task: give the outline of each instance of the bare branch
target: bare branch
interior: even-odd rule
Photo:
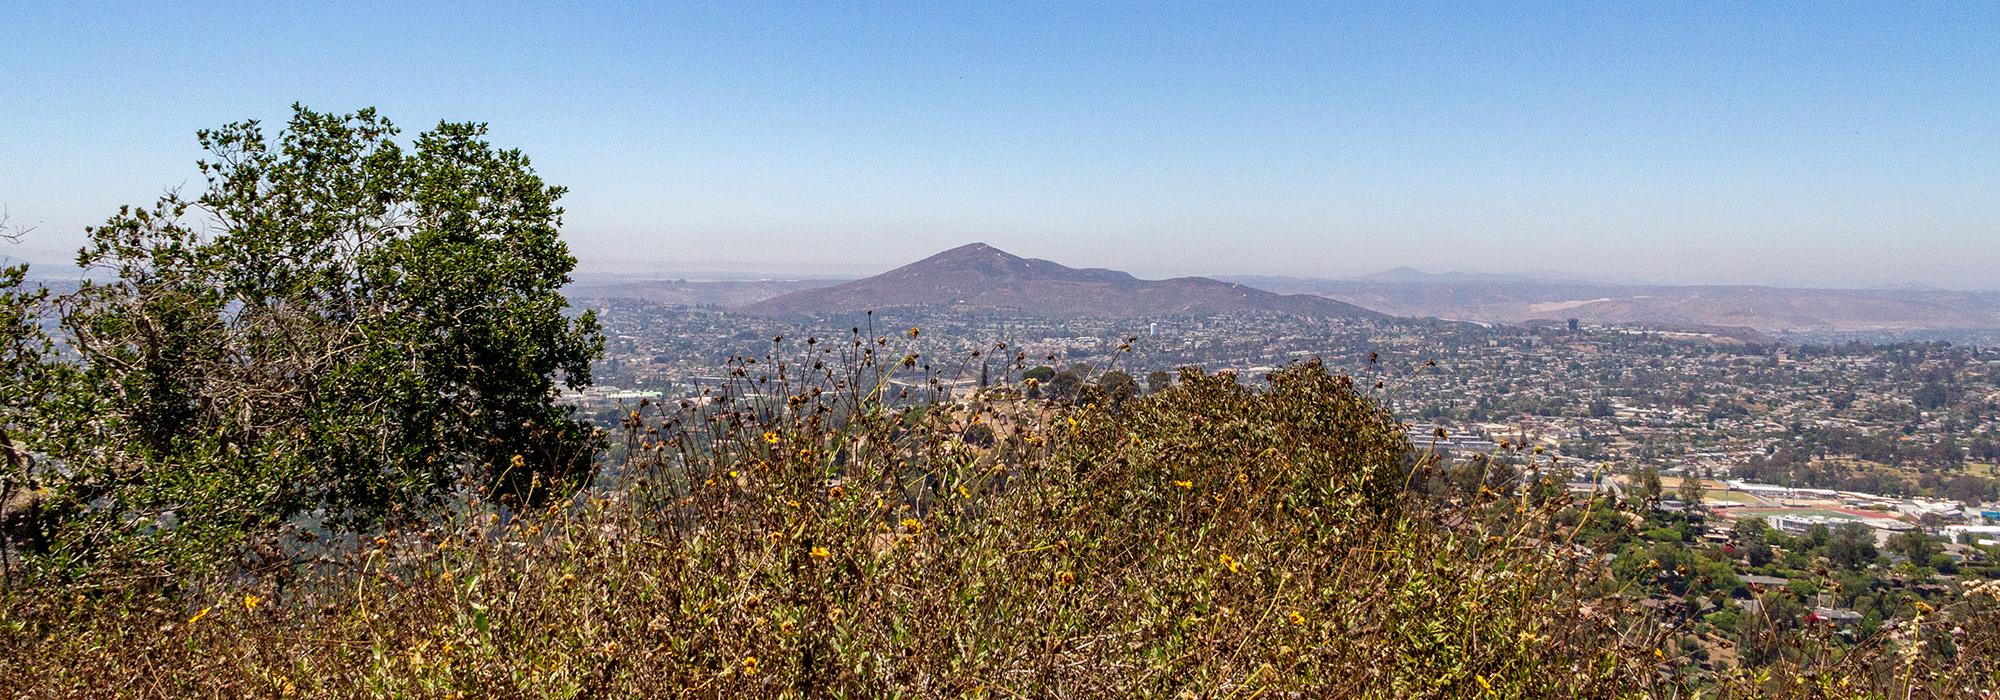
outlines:
[[[10,214],[4,207],[0,207],[0,240],[9,243],[19,243],[26,234],[32,231],[33,227],[16,225],[12,224]]]

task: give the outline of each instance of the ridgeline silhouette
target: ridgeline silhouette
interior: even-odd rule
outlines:
[[[1263,312],[1329,318],[1385,318],[1382,314],[1350,304],[1312,295],[1282,295],[1243,285],[1201,277],[1143,280],[1113,269],[1075,269],[1051,261],[1018,257],[981,242],[955,248],[873,277],[829,287],[803,290],[737,307],[737,311],[766,315],[841,313],[900,307],[951,307],[1002,310],[1036,316],[1069,317],[1209,316],[1218,314]]]

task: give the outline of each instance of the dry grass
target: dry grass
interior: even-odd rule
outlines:
[[[771,381],[741,375],[771,398],[634,414],[628,423],[628,463],[617,487],[506,521],[483,509],[326,556],[331,562],[168,589],[14,590],[0,609],[0,693],[29,697],[653,697],[1628,697],[1677,695],[1691,678],[1669,672],[1683,663],[1671,642],[1687,630],[1644,617],[1622,598],[1588,594],[1603,578],[1596,561],[1571,544],[1580,511],[1566,500],[1488,493],[1457,507],[1414,496],[1404,488],[1416,468],[1394,422],[1348,383],[1310,364],[1279,373],[1271,390],[1251,393],[1227,379],[1187,375],[1179,387],[1119,407],[1054,408],[1018,400],[968,400],[921,410],[882,400],[883,374],[852,372],[803,381],[769,365]],[[1807,694],[1824,681],[1891,690],[1898,677],[1855,656],[1839,675],[1802,661],[1770,673],[1702,679],[1738,694]]]

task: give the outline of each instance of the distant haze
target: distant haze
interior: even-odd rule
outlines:
[[[148,202],[167,187],[198,188],[194,130],[248,117],[280,123],[295,100],[326,111],[375,105],[412,135],[440,119],[490,121],[495,142],[525,150],[548,180],[570,187],[566,233],[587,271],[859,278],[974,240],[1072,266],[1123,269],[1145,278],[1197,275],[1358,276],[1395,268],[1664,283],[1752,283],[1790,286],[2000,288],[2000,13],[2000,4],[1606,3],[1563,7],[1224,3],[1197,8],[1001,3],[940,7],[830,4],[592,5],[303,4],[252,9],[204,3],[134,8],[5,2],[0,9],[0,205],[37,231],[0,255],[59,260],[119,204]]]
[[[768,279],[728,281],[582,273],[566,292],[587,304],[616,299],[786,317],[815,317],[900,308],[1067,319],[1232,316],[1263,314],[1322,319],[1381,319],[1391,316],[1524,325],[1574,322],[1680,331],[1717,332],[1762,343],[1777,334],[1807,341],[1873,340],[1937,340],[1984,345],[2000,342],[2000,291],[1800,289],[1763,286],[1627,285],[1536,279],[1506,274],[1429,274],[1403,268],[1345,280],[1319,280],[1280,276],[1143,280],[1118,270],[1072,268],[1055,261],[1023,258],[984,244],[967,244],[858,281]]]

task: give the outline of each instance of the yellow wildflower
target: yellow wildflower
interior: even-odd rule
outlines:
[[[250,594],[246,594],[243,599],[243,605],[246,611],[253,611],[262,600],[259,596]]]
[[[779,442],[780,438],[776,432],[772,431],[765,431],[762,438],[769,444],[775,444]]]
[[[1241,564],[1228,554],[1224,553],[1219,556],[1219,562],[1232,573],[1236,573],[1241,571]]]
[[[906,518],[901,521],[901,525],[906,529],[914,533],[922,531],[922,523],[914,518]]]
[[[1305,619],[1301,613],[1293,611],[1288,616],[1291,623],[1295,626],[1301,626],[1305,623]]]
[[[746,675],[755,675],[758,670],[758,659],[754,655],[743,659],[743,673]]]
[[[810,554],[813,558],[825,559],[830,557],[830,552],[826,547],[820,546],[811,547]]]
[[[1176,486],[1184,490],[1191,490],[1193,483],[1189,480],[1176,480],[1171,483]]]

